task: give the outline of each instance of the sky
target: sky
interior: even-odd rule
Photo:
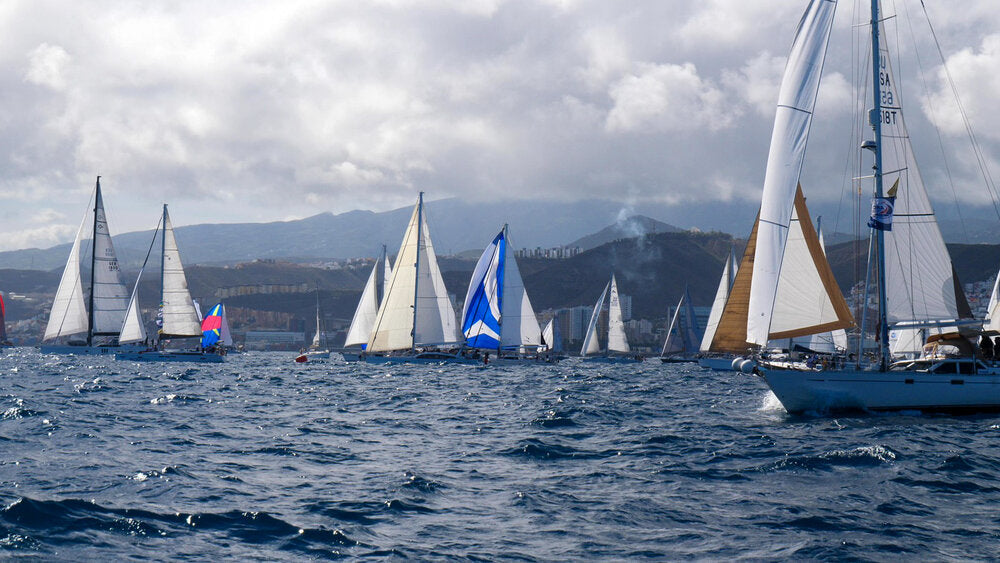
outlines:
[[[162,203],[170,203],[173,224],[276,221],[360,209],[380,211],[411,205],[421,189],[430,200],[456,196],[470,201],[609,199],[641,212],[643,205],[742,204],[753,210],[758,205],[779,82],[787,50],[806,2],[801,0],[631,0],[627,2],[572,0],[160,1],[3,0],[0,4],[0,250],[48,246],[72,240],[99,174],[113,233],[153,228]],[[917,0],[885,1],[893,47],[899,50],[908,122],[932,199],[986,206],[991,202],[969,147],[967,134]],[[965,0],[958,11],[951,0],[924,0],[952,75],[990,168],[1000,179],[1000,13],[993,0]],[[856,0],[840,0],[802,181],[810,203],[841,211],[855,171],[848,164],[860,141],[850,128],[857,105],[852,60],[857,58]]]

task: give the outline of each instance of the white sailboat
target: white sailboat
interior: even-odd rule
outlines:
[[[697,321],[687,286],[674,311],[661,352],[660,358],[662,363],[677,363],[698,362],[697,356],[699,344]]]
[[[558,323],[556,318],[552,318],[548,322],[542,332],[542,343],[550,354],[560,354],[562,351],[562,339]]]
[[[872,45],[872,104],[878,107],[869,114],[875,139],[861,145],[874,153],[874,188],[871,249],[876,268],[879,310],[878,328],[880,352],[873,365],[862,365],[860,359],[847,365],[821,366],[769,361],[759,356],[740,367],[760,373],[783,406],[791,413],[848,409],[892,410],[897,409],[952,410],[1000,407],[1000,369],[972,356],[958,357],[935,355],[889,364],[889,332],[893,326],[914,329],[962,325],[969,313],[915,162],[886,45],[880,39],[885,33],[878,0],[872,0],[870,26]],[[812,112],[836,4],[829,0],[812,0],[800,24],[784,74],[767,167],[753,269],[745,337],[747,343],[761,349],[778,326],[785,322],[780,277],[787,267],[782,263],[792,244],[790,212],[802,194],[797,185]],[[960,334],[940,335],[939,342],[953,345],[956,351],[971,352],[971,343]],[[882,189],[886,180],[893,186],[887,193]]]
[[[365,350],[357,356],[344,354],[346,360],[361,360],[370,363],[412,362],[416,363],[473,362],[446,349],[457,348],[461,342],[456,327],[456,317],[439,268],[424,214],[423,193],[421,192],[402,241],[383,300],[379,307]]]
[[[624,330],[617,282],[613,273],[611,279],[602,292],[592,312],[580,354],[587,362],[624,363],[633,363],[642,361],[642,357],[632,353]],[[608,328],[607,345],[602,355],[598,335],[598,323],[606,296],[609,302],[608,313]]]
[[[98,175],[93,199],[94,205],[85,215],[70,251],[52,306],[41,349],[41,353],[109,354],[122,349],[119,337],[129,299],[129,293],[120,279],[120,271],[105,212],[99,176]],[[90,244],[90,283],[85,297],[81,270],[81,246],[88,235]],[[62,344],[55,343],[83,334],[83,339],[69,340]]]
[[[204,362],[216,363],[224,361],[224,355],[196,350],[165,349],[167,342],[172,339],[202,338],[203,333],[199,316],[187,286],[187,282],[166,204],[164,204],[161,222],[161,296],[160,315],[161,325],[157,335],[156,349],[136,351],[124,351],[116,353],[115,359],[127,361]],[[138,279],[125,316],[128,319],[138,318]],[[140,322],[137,328],[129,328],[128,323],[123,331],[129,333],[131,338],[146,337]]]
[[[722,274],[699,348],[698,364],[702,367],[720,371],[729,371],[735,356],[728,351],[716,350],[712,348],[714,338],[730,295],[739,267],[735,252],[731,251],[725,262]]]
[[[319,290],[317,286],[316,297],[316,327],[312,341],[308,349],[304,351],[294,359],[298,363],[304,363],[312,361],[320,361],[329,359],[330,355],[329,349],[324,349],[321,345],[321,328],[319,302]]]
[[[368,278],[346,335],[344,347],[360,346],[362,349],[366,348],[374,327],[380,303],[378,276],[382,273],[381,294],[383,301],[392,274],[392,270],[385,246],[383,245],[381,255],[376,261]]]
[[[536,360],[542,344],[541,330],[523,283],[509,239],[508,225],[504,225],[500,232],[485,249],[472,275],[464,304],[462,316],[462,331],[465,337],[465,345],[471,349],[495,351],[495,358],[505,357],[514,359],[529,357]]]

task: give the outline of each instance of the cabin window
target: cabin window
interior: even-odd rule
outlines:
[[[932,370],[932,373],[939,374],[951,374],[958,373],[957,366],[955,362],[946,362],[939,365]]]
[[[966,374],[971,375],[976,373],[975,368],[975,363],[967,361],[965,362],[957,362],[958,370],[959,374]]]

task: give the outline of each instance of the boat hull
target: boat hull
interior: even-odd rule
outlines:
[[[974,411],[1000,410],[1000,375],[984,374],[935,374],[907,371],[823,371],[807,372],[792,370],[774,370],[761,368],[761,375],[784,407],[790,413],[843,411],[848,410],[873,410]]]
[[[301,354],[293,359],[297,363],[320,362],[329,360],[330,356],[330,351],[311,351]]]
[[[202,363],[223,363],[225,360],[225,356],[217,354],[192,351],[171,351],[148,351],[120,352],[115,354],[115,359],[121,361],[146,362],[179,362]]]
[[[347,353],[343,353],[345,361],[352,362],[362,362],[370,364],[458,364],[476,365],[484,362],[480,359],[475,359],[449,354],[439,354],[397,355],[367,355]]]
[[[734,358],[722,357],[704,357],[698,359],[699,366],[716,371],[732,371],[732,363]]]
[[[669,356],[665,357],[661,357],[659,358],[662,363],[666,363],[670,364],[677,363],[695,363],[699,361],[697,358],[692,358],[673,356],[674,357]]]
[[[587,357],[583,358],[583,361],[589,363],[623,364],[641,363],[643,360],[639,358],[633,357],[596,356],[595,356],[593,357]]]
[[[130,352],[139,351],[145,348],[140,346],[102,345],[97,346],[63,345],[40,345],[40,352],[43,354],[68,355],[111,355],[123,352]]]

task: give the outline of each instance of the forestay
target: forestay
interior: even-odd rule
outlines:
[[[596,303],[589,321],[585,338],[581,350],[581,355],[584,356],[600,352],[600,348],[597,331],[597,323],[610,285],[610,281],[605,287]]]

